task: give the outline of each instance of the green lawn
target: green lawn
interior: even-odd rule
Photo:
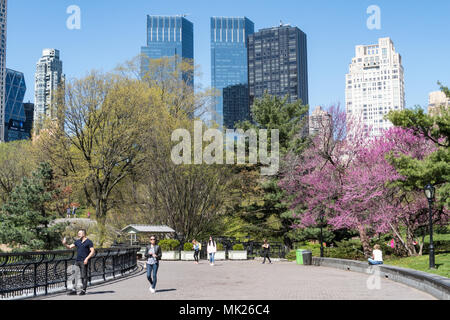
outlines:
[[[406,268],[408,268],[435,274],[450,278],[450,253],[443,253],[435,256],[436,271],[429,269],[429,256],[427,255],[419,256],[415,257],[397,258],[386,258],[384,262],[387,265],[391,265]]]

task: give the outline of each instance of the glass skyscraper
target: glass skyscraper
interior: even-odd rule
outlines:
[[[261,98],[266,91],[272,95],[282,97],[288,95],[290,103],[301,98],[303,105],[309,104],[308,95],[308,79],[307,56],[307,35],[298,28],[287,25],[280,25],[279,27],[275,27],[263,29],[249,36],[248,43],[249,80],[250,102],[252,105],[255,98]]]
[[[183,16],[155,16],[147,15],[147,46],[141,47],[141,54],[146,56],[151,59],[158,59],[164,57],[177,57],[193,63],[194,55],[194,44],[193,23],[188,20]],[[188,84],[193,86],[193,74],[186,74],[182,76]],[[144,73],[146,69],[145,60],[143,61],[142,72]]]
[[[253,34],[254,30],[254,23],[246,17],[211,17],[211,87],[220,91],[220,97],[217,98],[215,108],[212,112],[211,119],[222,126],[226,123],[229,125],[235,121],[225,119],[224,109],[230,110],[229,114],[237,112],[230,112],[247,104],[246,101],[237,99],[227,99],[227,103],[234,103],[224,107],[224,88],[237,85],[242,85],[233,89],[241,93],[248,83],[247,46],[247,40],[249,35]],[[242,93],[238,96],[243,97]],[[245,115],[248,112],[244,111]]]
[[[23,73],[8,69],[6,69],[6,93],[5,116],[5,129],[4,136],[6,142],[25,139],[29,138],[29,134],[25,128],[26,118],[23,101],[26,90],[25,80]]]
[[[5,126],[4,128],[5,120],[5,103],[6,95],[5,88],[6,66],[6,49],[7,27],[7,0],[0,0],[0,143],[5,141],[4,132],[5,134]]]

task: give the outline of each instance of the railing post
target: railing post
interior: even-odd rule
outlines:
[[[37,296],[37,263],[34,263],[34,273],[33,271],[34,277],[34,296]]]
[[[45,295],[49,294],[48,293],[48,261],[46,261],[45,264]]]

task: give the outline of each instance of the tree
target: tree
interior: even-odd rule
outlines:
[[[50,222],[55,218],[56,214],[54,204],[58,199],[60,191],[54,184],[54,176],[53,171],[48,163],[41,163],[38,168],[33,174],[31,178],[24,178],[22,183],[15,188],[6,204],[2,208],[2,213],[0,216],[0,242],[8,245],[13,248],[32,250],[51,250],[59,246],[60,242],[60,236],[65,226],[63,225],[51,225]]]
[[[292,223],[292,214],[284,192],[278,185],[279,175],[271,177],[260,177],[257,166],[237,166],[236,169],[242,183],[242,187],[235,190],[241,195],[239,202],[233,206],[232,211],[237,213],[238,217],[245,222],[244,231],[258,238],[269,237],[282,238],[285,245],[291,247],[292,243],[289,234]],[[239,122],[236,127],[244,130],[255,129],[258,133],[260,129],[279,130],[280,158],[291,152],[300,154],[306,143],[305,134],[307,130],[307,117],[308,107],[302,105],[302,101],[296,101],[292,103],[287,103],[287,97],[281,98],[266,93],[261,99],[256,99],[251,109],[252,121]]]
[[[0,144],[0,204],[6,202],[14,189],[21,182],[22,178],[30,176],[35,166],[31,151],[31,145],[30,141],[13,141],[15,142],[3,143]]]
[[[436,145],[436,150],[423,159],[416,159],[407,155],[392,157],[390,159],[398,171],[406,178],[403,183],[404,187],[417,190],[423,190],[424,186],[431,183],[437,186],[437,200],[445,204],[448,210],[450,203],[450,124],[450,109],[442,107],[439,115],[433,116],[426,114],[423,109],[417,107],[413,110],[407,109],[406,110],[391,112],[388,116],[389,120],[396,126],[409,129],[413,131],[415,135],[424,137]],[[450,98],[450,92],[447,87],[441,86],[441,90]]]

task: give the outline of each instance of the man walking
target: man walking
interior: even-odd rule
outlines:
[[[79,240],[75,241],[75,244],[67,245],[65,237],[62,243],[66,248],[70,249],[77,248],[77,256],[76,260],[75,267],[79,269],[81,273],[82,283],[83,286],[80,295],[84,295],[86,294],[88,278],[88,264],[90,259],[94,256],[95,252],[92,241],[87,238],[86,230],[81,229],[78,233]],[[73,288],[69,295],[77,295],[76,282]]]

